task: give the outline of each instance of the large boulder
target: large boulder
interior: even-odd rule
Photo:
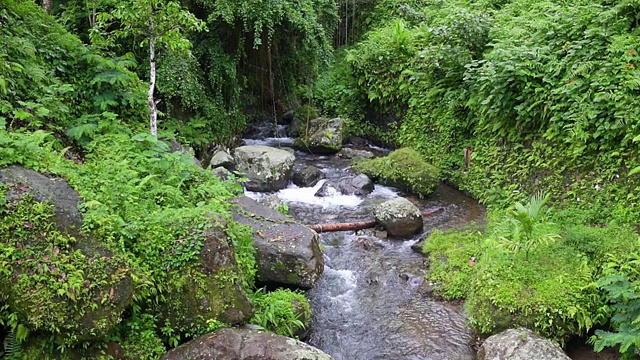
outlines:
[[[236,165],[236,170],[243,173],[250,181],[244,184],[248,190],[265,192],[272,191],[276,191],[285,188],[290,178],[293,164],[295,160],[295,156],[287,151],[265,146],[243,146],[235,149],[234,154],[234,158]]]
[[[213,226],[205,231],[202,235],[204,241],[196,260],[189,264],[169,270],[167,276],[167,284],[175,284],[176,288],[169,288],[165,295],[165,301],[155,309],[162,324],[169,325],[180,332],[192,333],[208,326],[207,320],[215,319],[228,324],[238,324],[244,322],[252,317],[254,309],[238,278],[239,270],[236,261],[235,250],[229,245],[231,241],[226,231],[227,226],[224,220],[212,219]]]
[[[532,359],[541,360],[571,360],[558,345],[536,334],[530,330],[522,328],[518,329],[509,329],[486,339],[477,355],[478,360],[528,360]]]
[[[376,221],[385,228],[391,237],[404,238],[408,238],[422,231],[423,225],[423,220],[420,211],[415,205],[405,198],[397,198],[385,202],[375,207],[373,213]]]
[[[318,168],[314,166],[308,166],[298,171],[295,171],[293,174],[292,180],[295,185],[302,187],[312,187],[316,185],[318,181],[324,178],[324,173]]]
[[[343,143],[348,139],[345,135],[345,124],[343,119],[339,118],[330,119],[318,118],[310,121],[307,128],[298,130],[299,136],[294,142],[294,146],[301,150],[317,154],[332,154],[341,150]]]
[[[330,356],[311,346],[294,339],[258,330],[238,328],[224,328],[195,339],[168,352],[161,360],[208,360],[213,359],[222,360],[331,360]]]
[[[334,184],[329,182],[325,182],[316,193],[315,196],[322,197],[330,196],[338,192],[345,195],[357,195],[362,196],[370,194],[374,189],[374,185],[371,179],[367,176],[363,174],[345,178]]]
[[[313,287],[324,270],[324,260],[319,247],[319,239],[317,233],[274,210],[264,206],[247,197],[240,197],[232,200],[236,205],[233,210],[233,220],[254,228],[253,237],[256,250],[257,270],[257,277],[259,281],[308,289]]]
[[[213,156],[210,161],[209,167],[213,169],[218,168],[216,167],[221,167],[225,168],[229,170],[234,170],[235,165],[233,157],[223,150],[218,150]]]
[[[0,236],[6,249],[13,249],[10,258],[0,254],[0,293],[4,294],[10,312],[15,314],[19,322],[33,331],[41,331],[53,334],[59,343],[69,345],[82,341],[89,341],[104,337],[121,321],[122,314],[131,303],[136,285],[132,276],[134,269],[127,259],[112,249],[107,242],[81,233],[82,217],[78,210],[80,196],[63,178],[49,177],[16,165],[0,170]]]

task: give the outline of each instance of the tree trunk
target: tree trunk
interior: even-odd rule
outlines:
[[[347,231],[351,231],[364,229],[374,227],[377,221],[373,220],[371,221],[360,222],[344,223],[322,224],[311,225],[307,225],[310,229],[320,233],[324,232]]]
[[[149,22],[149,30],[150,38],[149,36],[150,62],[150,78],[148,96],[148,102],[150,109],[150,131],[153,136],[157,138],[157,112],[156,103],[154,99],[154,92],[156,80],[156,69],[155,50],[155,46],[156,38],[154,34],[154,24],[151,19]]]
[[[47,13],[51,13],[52,8],[53,4],[53,0],[43,0],[42,3],[42,7]]]

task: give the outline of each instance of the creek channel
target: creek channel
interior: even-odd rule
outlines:
[[[327,232],[320,235],[325,261],[324,273],[314,288],[306,293],[313,312],[312,325],[306,342],[323,350],[337,360],[407,359],[444,360],[463,360],[476,358],[471,347],[473,340],[471,331],[465,327],[465,316],[459,305],[431,299],[424,277],[427,266],[427,258],[413,251],[412,247],[422,236],[404,241],[379,238],[375,231],[355,232]],[[346,176],[354,174],[350,168],[351,161],[334,156],[316,156],[296,151],[294,170],[313,165],[321,169],[326,178],[312,188],[300,188],[292,184],[275,194],[288,203],[290,216],[305,224],[318,224],[372,220],[372,208],[387,200],[402,196],[407,197],[423,211],[443,208],[436,213],[424,216],[424,234],[436,229],[444,229],[484,220],[484,210],[476,201],[449,187],[441,185],[427,199],[418,199],[393,188],[376,184],[374,192],[366,196],[348,196],[337,193],[326,197],[313,196],[324,181],[337,181]],[[246,145],[264,145],[278,147],[291,146],[292,138],[263,138],[259,139],[245,139]],[[247,192],[247,195],[257,200],[270,194]],[[385,152],[379,148],[371,148],[375,152]]]

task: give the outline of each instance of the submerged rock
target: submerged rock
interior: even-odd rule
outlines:
[[[324,118],[317,118],[309,122],[308,127],[297,131],[299,136],[294,142],[294,146],[301,150],[317,154],[332,154],[341,150],[342,146],[346,139],[344,125],[344,120],[340,118],[336,118],[328,120]],[[307,125],[303,123],[301,126]]]
[[[257,330],[237,328],[225,328],[200,337],[169,351],[161,360],[208,360],[212,359],[221,360],[329,360],[332,358],[318,349],[294,339]]]
[[[249,191],[260,191],[262,192],[275,191],[285,188],[291,176],[292,167],[296,156],[284,150],[263,146],[243,146],[235,149],[234,156],[237,171],[242,172],[250,181],[244,184]]]
[[[314,166],[307,166],[301,170],[294,172],[292,179],[294,184],[300,187],[312,187],[318,183],[318,181],[324,178],[324,173],[318,168]]]
[[[345,146],[338,154],[340,157],[348,159],[371,159],[375,157],[375,156],[372,152],[365,150],[361,150],[350,148],[346,148]]]
[[[308,289],[313,287],[324,270],[324,260],[319,247],[319,239],[317,233],[278,212],[263,205],[247,197],[240,197],[232,200],[236,205],[233,210],[233,220],[254,228],[253,237],[256,250],[257,270],[257,277],[259,281]]]
[[[0,205],[0,221],[16,221],[15,225],[0,226],[0,236],[5,247],[16,249],[10,260],[0,272],[0,293],[4,294],[6,304],[20,323],[33,331],[47,332],[59,342],[67,345],[82,341],[90,341],[106,336],[121,319],[123,312],[131,303],[134,293],[133,267],[126,258],[115,252],[100,240],[81,233],[82,217],[78,209],[80,198],[77,192],[63,179],[45,176],[34,171],[17,166],[0,169],[0,188],[6,188],[4,208]],[[52,211],[43,210],[37,203],[46,203],[52,205]]]
[[[423,220],[420,211],[415,205],[405,198],[397,198],[385,202],[375,207],[373,211],[373,215],[378,223],[385,228],[391,237],[404,238],[408,238],[422,231],[423,225]]]
[[[557,344],[536,334],[532,331],[524,328],[518,329],[509,329],[486,339],[478,353],[477,360],[557,360],[570,359]]]

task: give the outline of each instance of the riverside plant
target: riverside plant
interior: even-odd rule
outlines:
[[[545,207],[549,199],[549,194],[536,193],[532,196],[526,204],[517,202],[513,210],[509,212],[509,218],[508,222],[509,230],[509,235],[500,237],[501,242],[510,250],[516,253],[522,251],[525,253],[525,260],[529,261],[529,255],[532,250],[541,245],[547,245],[559,239],[561,235],[552,233],[539,235],[536,234],[537,227],[546,222],[550,209]]]

